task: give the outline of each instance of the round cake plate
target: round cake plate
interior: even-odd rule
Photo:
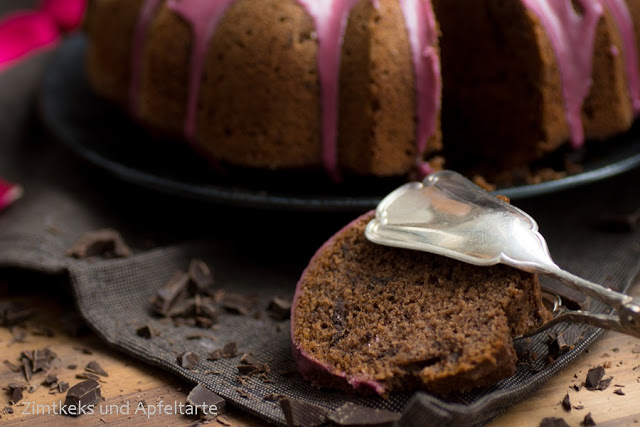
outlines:
[[[68,38],[61,46],[49,66],[43,80],[40,95],[40,106],[42,118],[46,125],[59,140],[87,161],[122,180],[177,196],[237,206],[316,211],[361,211],[374,208],[383,197],[402,182],[387,181],[366,185],[337,186],[323,180],[307,185],[296,184],[299,178],[272,183],[263,179],[235,179],[218,174],[185,144],[155,140],[118,108],[95,95],[88,84],[85,73],[86,37],[80,34]],[[514,200],[543,195],[584,185],[622,173],[640,165],[640,130],[637,126],[629,132],[600,146],[605,147],[596,159],[584,162],[583,172],[548,182],[500,189],[496,191]]]

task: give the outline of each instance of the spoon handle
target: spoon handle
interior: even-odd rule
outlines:
[[[606,322],[604,318],[599,319],[596,314],[585,312],[578,314],[576,319],[582,323],[588,323],[586,317],[592,316],[595,322],[599,322],[601,327],[614,330],[638,337],[640,337],[640,300],[624,294],[615,291],[584,279],[563,270],[559,268],[545,269],[544,274],[557,279],[569,286],[589,296],[605,303],[615,308],[618,314],[617,319],[608,317]]]

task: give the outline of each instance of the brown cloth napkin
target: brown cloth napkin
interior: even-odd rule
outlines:
[[[192,327],[167,325],[151,315],[149,299],[176,269],[186,269],[192,256],[202,258],[213,267],[218,287],[258,297],[258,311],[263,313],[270,298],[277,295],[292,296],[298,276],[317,247],[336,230],[360,213],[344,214],[279,212],[226,208],[169,197],[123,183],[106,174],[89,168],[43,130],[36,115],[38,86],[50,55],[41,55],[0,75],[0,174],[25,186],[25,197],[0,215],[0,267],[19,267],[47,273],[66,274],[78,308],[91,327],[113,347],[194,383],[201,382],[233,404],[274,424],[286,423],[279,403],[264,399],[271,394],[282,394],[332,411],[347,402],[402,412],[401,425],[457,425],[483,424],[531,393],[585,349],[601,332],[589,327],[581,327],[585,337],[577,347],[547,365],[548,348],[543,333],[530,342],[518,341],[518,349],[536,354],[535,369],[522,365],[514,376],[490,387],[459,395],[447,401],[423,393],[395,394],[387,400],[313,389],[296,372],[290,349],[288,321],[276,321],[266,316],[223,315],[213,333],[218,339],[216,347],[235,340],[240,354],[249,352],[271,366],[270,383],[254,375],[243,384],[237,381],[239,357],[206,362],[205,357],[212,349],[211,341],[186,338],[203,331]],[[582,188],[515,203],[535,217],[557,263],[582,277],[626,291],[639,265],[640,232],[612,233],[593,227],[604,214],[632,211],[640,206],[639,171]],[[104,227],[118,228],[136,253],[127,259],[87,261],[65,257],[65,251],[82,233]],[[194,371],[177,366],[176,356],[187,350],[200,354],[202,360]],[[148,324],[161,331],[160,337],[150,340],[135,335],[137,327]],[[606,310],[601,304],[593,304],[594,311]]]

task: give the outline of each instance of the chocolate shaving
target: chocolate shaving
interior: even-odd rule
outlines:
[[[192,282],[195,286],[197,291],[205,293],[211,290],[214,284],[214,279],[211,271],[208,265],[204,262],[197,259],[193,259],[190,263],[188,271],[188,275]]]
[[[132,253],[131,249],[127,246],[119,232],[112,229],[102,229],[83,233],[80,237],[66,252],[66,256],[69,256],[81,259],[91,257],[99,257],[110,258],[114,257],[123,258],[129,257]]]
[[[21,368],[10,361],[5,359],[3,363],[12,371],[18,373],[16,372],[20,372]]]
[[[56,375],[52,374],[50,374],[43,380],[43,384],[47,385],[51,385],[58,382],[58,378]]]
[[[586,388],[592,391],[597,390],[600,382],[605,373],[605,369],[601,366],[596,366],[598,367],[593,368],[588,371],[585,383]]]
[[[270,401],[278,401],[286,397],[285,395],[277,393],[271,393],[263,398],[263,400]]]
[[[614,390],[614,394],[620,395],[623,396],[626,394],[622,391],[623,390],[619,388]]]
[[[14,383],[10,383],[12,384],[9,384],[9,392],[11,396],[10,403],[10,404],[14,405],[20,401],[23,397],[23,394],[22,387]]]
[[[569,394],[567,393],[563,399],[561,403],[564,410],[567,411],[571,411],[571,406]]]
[[[225,309],[231,312],[243,315],[247,315],[250,310],[255,304],[254,299],[238,294],[230,293],[226,293],[223,299],[222,304]]]
[[[572,407],[577,410],[581,410],[585,408],[584,407],[583,405],[576,405]]]
[[[104,377],[108,377],[109,376],[107,372],[101,367],[97,361],[91,361],[86,365],[85,370],[88,372],[96,374]]]
[[[81,372],[83,373],[76,374],[76,378],[78,379],[93,380],[97,381],[101,381],[100,376],[99,376],[95,374],[86,372]]]
[[[321,425],[327,421],[327,411],[323,408],[294,399],[285,397],[279,402],[288,426],[296,426],[313,427]]]
[[[158,335],[156,331],[151,327],[147,325],[140,327],[136,330],[136,334],[141,337],[149,339],[156,337]]]
[[[39,327],[32,330],[31,333],[36,336],[54,337],[55,333],[52,329],[43,327]]]
[[[26,357],[22,357],[21,359],[22,363],[23,371],[26,381],[30,381],[33,373],[31,361]]]
[[[69,385],[68,382],[64,381],[62,381],[58,383],[58,389],[60,393],[64,393],[65,392],[69,389]]]
[[[614,232],[631,232],[637,229],[640,224],[640,208],[630,214],[615,214],[604,217],[596,224],[597,228],[603,231]]]
[[[608,388],[613,378],[614,377],[609,377],[609,378],[601,380],[598,385],[597,390],[604,390]]]
[[[341,426],[347,427],[354,426],[363,426],[392,427],[399,419],[401,414],[385,410],[366,407],[349,402],[327,415],[329,420]]]
[[[196,354],[190,351],[186,351],[177,356],[177,361],[180,366],[186,369],[194,369],[200,361],[200,357]]]
[[[588,413],[580,424],[582,426],[588,427],[589,426],[595,426],[596,424],[591,415],[591,413]]]
[[[541,427],[570,427],[565,421],[563,418],[551,417],[546,417],[541,421],[540,426]]]
[[[101,399],[101,386],[96,380],[86,380],[71,387],[67,392],[64,404],[64,411],[65,415],[78,416],[86,412],[88,408],[95,406]]]
[[[211,352],[207,358],[207,360],[217,360],[223,358],[230,358],[234,357],[238,355],[237,345],[236,342],[231,342],[227,344],[221,349],[217,349]]]
[[[269,303],[267,307],[267,311],[269,316],[273,319],[279,321],[289,319],[291,310],[292,303],[289,299],[282,297],[274,297]]]
[[[28,319],[35,313],[34,309],[23,303],[19,302],[7,301],[9,302],[0,302],[0,326],[12,326],[20,323]]]
[[[154,311],[158,314],[166,316],[171,307],[181,296],[184,297],[189,280],[189,276],[185,273],[181,271],[177,271],[168,281],[163,287],[158,290],[156,296],[151,301]]]
[[[187,398],[187,404],[195,407],[200,417],[206,420],[212,419],[218,414],[224,411],[227,402],[220,396],[206,389],[202,384],[199,384],[192,389]],[[208,409],[205,411],[200,410],[204,407]]]
[[[572,325],[560,334],[559,334],[556,340],[557,342],[559,351],[562,353],[566,352],[574,348],[577,343],[581,338],[580,330],[574,325]]]

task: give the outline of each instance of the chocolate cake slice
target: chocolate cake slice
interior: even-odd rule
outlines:
[[[369,212],[343,228],[319,249],[302,275],[297,287],[292,310],[291,328],[294,356],[301,374],[317,386],[384,395],[392,391],[420,388],[439,394],[487,385],[512,375],[515,369],[516,357],[512,337],[536,328],[551,317],[543,305],[537,276],[505,266],[477,267],[433,254],[381,246],[370,242],[364,236],[364,229],[375,213]]]

